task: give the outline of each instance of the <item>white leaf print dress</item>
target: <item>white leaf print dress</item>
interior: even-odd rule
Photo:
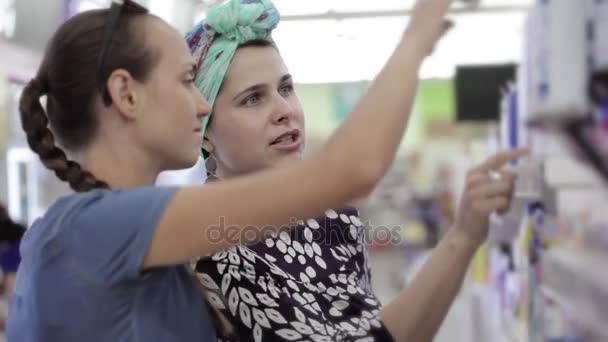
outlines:
[[[364,227],[355,208],[347,208],[339,211],[328,210],[323,217],[302,222],[296,228],[276,234],[264,241],[247,246],[240,246],[199,261],[196,266],[198,276],[204,287],[224,295],[225,301],[212,293],[210,299],[234,324],[236,332],[234,338],[228,341],[312,341],[316,342],[351,341],[363,342],[382,341],[392,341],[391,336],[377,316],[381,305],[371,289],[370,272],[367,261],[367,244]]]

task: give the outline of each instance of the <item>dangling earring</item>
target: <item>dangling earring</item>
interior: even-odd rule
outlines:
[[[203,148],[202,151],[203,157],[204,157],[207,176],[206,182],[216,181],[219,180],[219,179],[216,172],[217,170],[217,163],[215,159],[212,154],[207,151]]]

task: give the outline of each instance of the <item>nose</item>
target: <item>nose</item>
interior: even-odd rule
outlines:
[[[292,118],[294,114],[294,108],[292,104],[289,99],[284,97],[277,93],[276,99],[276,103],[274,112],[272,118],[273,123],[278,124],[284,123],[288,123]]]
[[[197,118],[200,119],[210,114],[212,110],[212,107],[208,101],[197,91],[196,114]]]

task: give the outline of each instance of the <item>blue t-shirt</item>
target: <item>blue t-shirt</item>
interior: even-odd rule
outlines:
[[[8,317],[8,340],[12,342],[133,341],[215,341],[215,333],[210,316],[198,286],[194,281],[186,265],[156,268],[142,273],[140,269],[155,229],[162,214],[177,190],[173,188],[146,187],[132,190],[99,190],[67,196],[57,201],[42,218],[36,221],[26,233],[21,243],[22,260],[17,274],[16,287]]]

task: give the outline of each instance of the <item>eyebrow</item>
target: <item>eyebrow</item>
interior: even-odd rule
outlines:
[[[291,81],[292,80],[292,76],[291,74],[287,74],[285,75],[280,79],[280,83],[283,83],[287,81]]]
[[[238,93],[233,99],[233,101],[238,100],[236,99],[242,95],[242,94],[253,91],[258,91],[264,88],[266,86],[263,84],[255,84]],[[283,83],[292,80],[292,76],[291,74],[287,74],[283,76],[282,76],[279,82],[279,83]]]

